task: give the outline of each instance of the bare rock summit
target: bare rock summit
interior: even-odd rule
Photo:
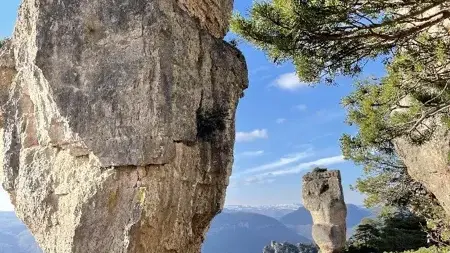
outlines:
[[[0,50],[0,179],[4,188],[10,195],[18,215],[31,230],[45,253],[198,253],[210,221],[222,208],[233,161],[235,110],[248,82],[245,60],[240,52],[223,41],[232,7],[233,0],[58,0],[22,0],[13,37]]]

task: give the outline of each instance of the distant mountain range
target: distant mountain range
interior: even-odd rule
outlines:
[[[310,240],[299,235],[274,218],[260,214],[241,212],[224,212],[215,217],[209,230],[202,248],[202,253],[261,253],[263,249],[266,245],[270,244],[272,240],[293,243],[311,243]]]
[[[297,232],[298,234],[303,236],[312,240],[311,229],[312,231],[312,218],[309,211],[305,207],[301,207],[295,211],[288,214],[280,218],[280,220],[283,224]],[[373,212],[371,210],[351,204],[347,204],[347,235],[349,236],[353,233],[353,228],[360,223],[362,219],[373,216]]]
[[[226,205],[224,208],[224,212],[244,212],[260,214],[268,216],[274,218],[279,219],[287,214],[288,214],[298,209],[303,206],[300,204],[283,204],[281,205],[265,205],[259,206],[237,205]]]
[[[308,243],[312,242],[311,229],[312,231],[312,218],[309,211],[299,204],[293,205],[259,206],[226,206],[223,212],[214,219],[203,246],[202,253],[260,253],[265,246],[270,244],[271,241],[288,242],[293,244],[300,243]],[[348,213],[347,217],[348,231],[349,236],[352,232],[352,228],[358,224],[362,219],[373,215],[370,210],[349,203],[347,206]]]
[[[312,221],[310,213],[303,207],[299,204],[291,205],[259,206],[226,206],[221,214],[215,217],[208,232],[202,249],[202,253],[261,253],[265,246],[270,245],[271,241],[288,242],[293,244],[300,243],[312,243],[311,235]],[[39,249],[34,239],[27,229],[12,212],[0,212],[0,253],[42,253]],[[355,205],[347,204],[348,212],[347,221],[349,235],[352,231],[352,228],[358,224],[363,218],[373,216],[373,212],[367,209]]]

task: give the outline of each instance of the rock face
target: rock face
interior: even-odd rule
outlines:
[[[396,152],[406,166],[409,175],[415,180],[423,184],[437,199],[448,215],[450,215],[450,126],[442,122],[441,117],[450,115],[450,110],[447,108],[440,113],[423,121],[418,125],[416,130],[411,133],[412,136],[429,137],[423,144],[412,143],[408,137],[398,138],[393,141],[395,146]],[[428,31],[429,35],[438,37],[443,35],[447,36],[450,30],[450,19],[448,18],[438,25],[432,26]],[[396,108],[393,112],[400,112],[404,111],[404,107],[412,104],[414,100],[410,95],[398,102],[403,108]],[[423,14],[425,18],[436,14],[442,11],[440,5],[429,10]],[[442,90],[438,90],[434,87],[428,87],[431,93],[439,94]],[[447,72],[447,69],[442,70]]]
[[[315,242],[320,248],[322,253],[340,253],[345,245],[346,237],[346,218],[347,212],[342,189],[340,171],[328,171],[325,169],[317,169],[312,172],[307,174],[303,178],[303,188],[302,193],[304,206],[310,211],[313,219],[312,235]]]
[[[154,253],[198,253],[210,221],[222,208],[233,161],[234,120],[237,103],[248,83],[245,61],[239,51],[222,41],[233,0],[211,0],[195,1],[173,0],[65,0],[23,0],[12,42],[0,49],[0,104],[2,116],[2,172],[3,186],[9,193],[19,217],[27,224],[45,253],[87,252]]]
[[[200,20],[202,27],[208,29],[211,34],[216,37],[220,38],[224,37],[228,29],[229,19],[230,19],[233,7],[233,0],[176,0],[181,4],[182,8],[186,9],[190,15]]]
[[[4,159],[1,159],[3,152],[3,135],[4,133],[3,128],[5,120],[5,112],[2,106],[8,99],[9,94],[9,90],[12,84],[14,78],[16,74],[14,57],[14,53],[12,47],[11,41],[8,39],[0,49],[0,182],[2,182],[4,177],[3,169],[4,165]],[[5,171],[9,170],[5,167]]]
[[[449,115],[450,112],[447,108],[442,114],[431,117],[421,122],[416,129],[411,135],[393,140],[395,146],[396,152],[406,166],[408,173],[412,178],[425,186],[437,199],[448,215],[450,212],[450,185],[447,183],[450,182],[450,128],[441,119],[442,115]],[[398,102],[401,106],[405,107],[410,105],[416,101],[410,95]],[[419,144],[412,142],[410,136],[426,140]],[[392,115],[397,112],[404,112],[405,109],[400,108],[392,111]]]
[[[450,132],[448,126],[440,125],[434,127],[435,129],[431,139],[420,145],[414,144],[405,138],[397,139],[394,141],[397,153],[407,167],[408,172],[412,178],[423,184],[429,191],[433,193],[448,215],[450,213]],[[434,119],[434,123],[441,121],[437,119]]]

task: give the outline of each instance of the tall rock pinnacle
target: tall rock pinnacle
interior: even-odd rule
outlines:
[[[313,239],[320,248],[322,253],[340,253],[345,245],[346,237],[346,218],[347,212],[342,189],[340,171],[328,171],[325,169],[316,169],[312,172],[307,174],[303,177],[303,191],[302,189],[303,204],[311,213],[313,220],[313,226],[312,231]]]
[[[28,226],[45,253],[198,253],[205,233],[212,218],[222,209],[233,160],[235,110],[248,82],[245,60],[240,52],[223,41],[232,7],[233,0],[23,0],[13,38],[0,49],[0,134],[1,140],[0,167],[0,179],[10,195],[18,215]]]

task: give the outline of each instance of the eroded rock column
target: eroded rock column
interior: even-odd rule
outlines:
[[[1,79],[0,101],[3,133],[2,170],[3,187],[9,192],[18,215],[29,227],[44,251],[48,253],[100,253],[104,252],[137,253],[145,252],[166,253],[198,253],[210,221],[222,208],[233,161],[235,109],[248,83],[245,61],[240,52],[223,41],[233,0],[184,1],[180,0],[63,0],[57,1],[23,0],[11,45],[0,49],[0,77],[13,73],[11,77]]]
[[[302,189],[303,204],[311,213],[313,220],[312,236],[315,242],[319,247],[322,253],[337,253],[341,252],[345,245],[346,239],[346,218],[347,212],[342,189],[340,171],[328,171],[325,169],[315,169],[314,171],[307,174],[303,177],[303,191]]]

